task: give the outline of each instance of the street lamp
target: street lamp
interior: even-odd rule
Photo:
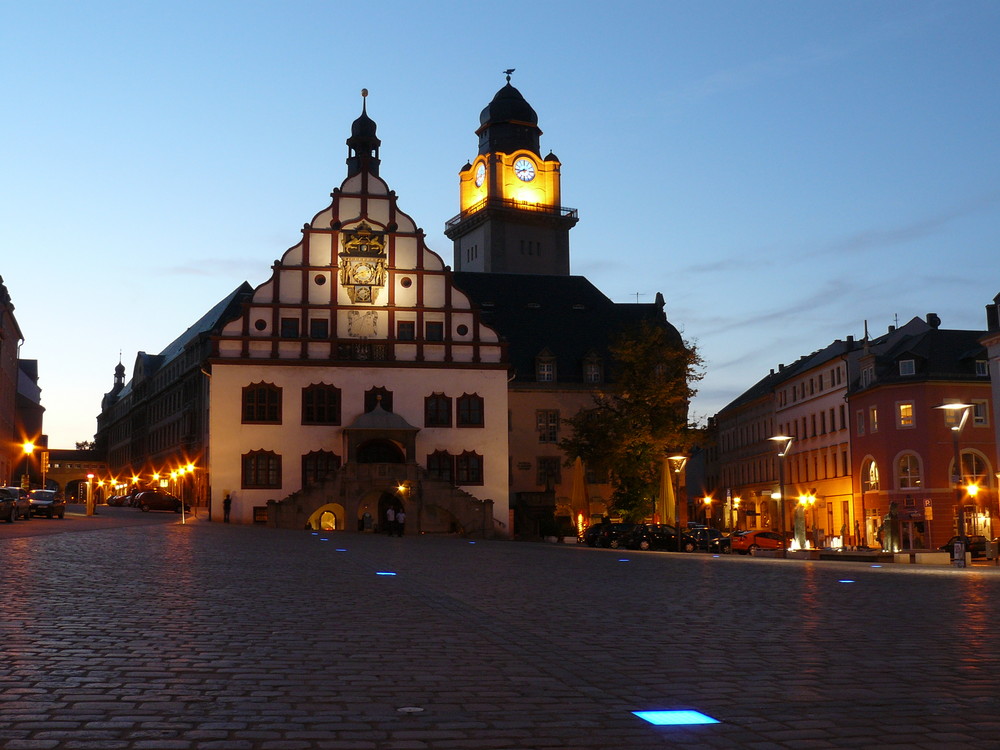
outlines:
[[[779,477],[779,495],[778,500],[780,531],[782,538],[782,543],[784,546],[786,529],[785,522],[784,486],[785,480],[785,458],[790,449],[793,442],[793,437],[785,435],[776,435],[767,439],[776,442],[779,446],[778,455]]]
[[[678,454],[668,457],[672,467],[674,475],[673,479],[674,495],[674,527],[678,553],[682,551],[682,538],[679,526],[679,488],[680,474],[683,470],[688,459],[685,455]]]
[[[706,528],[710,528],[711,526],[712,500],[712,496],[705,496],[703,499],[705,515],[705,524]]]
[[[21,487],[26,490],[30,489],[30,459],[35,449],[34,443],[30,441],[23,442],[22,448],[24,456],[24,471],[22,476]]]
[[[731,516],[730,533],[736,531],[738,523],[739,514],[739,510],[741,503],[741,497],[737,496],[732,498],[731,509]]]
[[[955,488],[956,504],[957,535],[961,537],[965,535],[961,478],[962,474],[961,458],[959,444],[959,438],[967,422],[972,409],[972,404],[957,402],[955,403],[948,403],[935,407],[946,412],[946,422],[952,430],[954,470],[951,478]],[[961,416],[957,416],[957,412],[961,412]]]

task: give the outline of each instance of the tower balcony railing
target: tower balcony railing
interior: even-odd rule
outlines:
[[[533,203],[509,199],[493,198],[487,198],[471,206],[446,222],[446,229],[456,226],[465,218],[487,208],[496,208],[510,210],[526,211],[557,215],[572,218],[578,218],[578,209],[559,206],[553,206],[549,204]]]

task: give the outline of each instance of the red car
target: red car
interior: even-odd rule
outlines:
[[[731,547],[733,552],[744,554],[751,554],[759,549],[785,549],[787,544],[780,533],[768,530],[751,530],[731,538]]]

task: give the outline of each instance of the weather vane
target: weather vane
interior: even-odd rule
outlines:
[[[511,75],[515,70],[514,68],[510,68],[502,72],[506,75],[506,79],[507,83],[510,83]]]

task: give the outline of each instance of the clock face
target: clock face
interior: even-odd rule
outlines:
[[[478,188],[483,184],[485,177],[486,170],[484,164],[480,163],[476,169],[475,180],[475,184]]]
[[[528,182],[534,179],[535,175],[535,167],[531,160],[524,158],[519,158],[514,163],[514,169],[518,178],[523,181]]]
[[[370,281],[375,273],[373,269],[368,263],[362,263],[354,267],[353,275],[356,282],[361,283],[366,283]]]

